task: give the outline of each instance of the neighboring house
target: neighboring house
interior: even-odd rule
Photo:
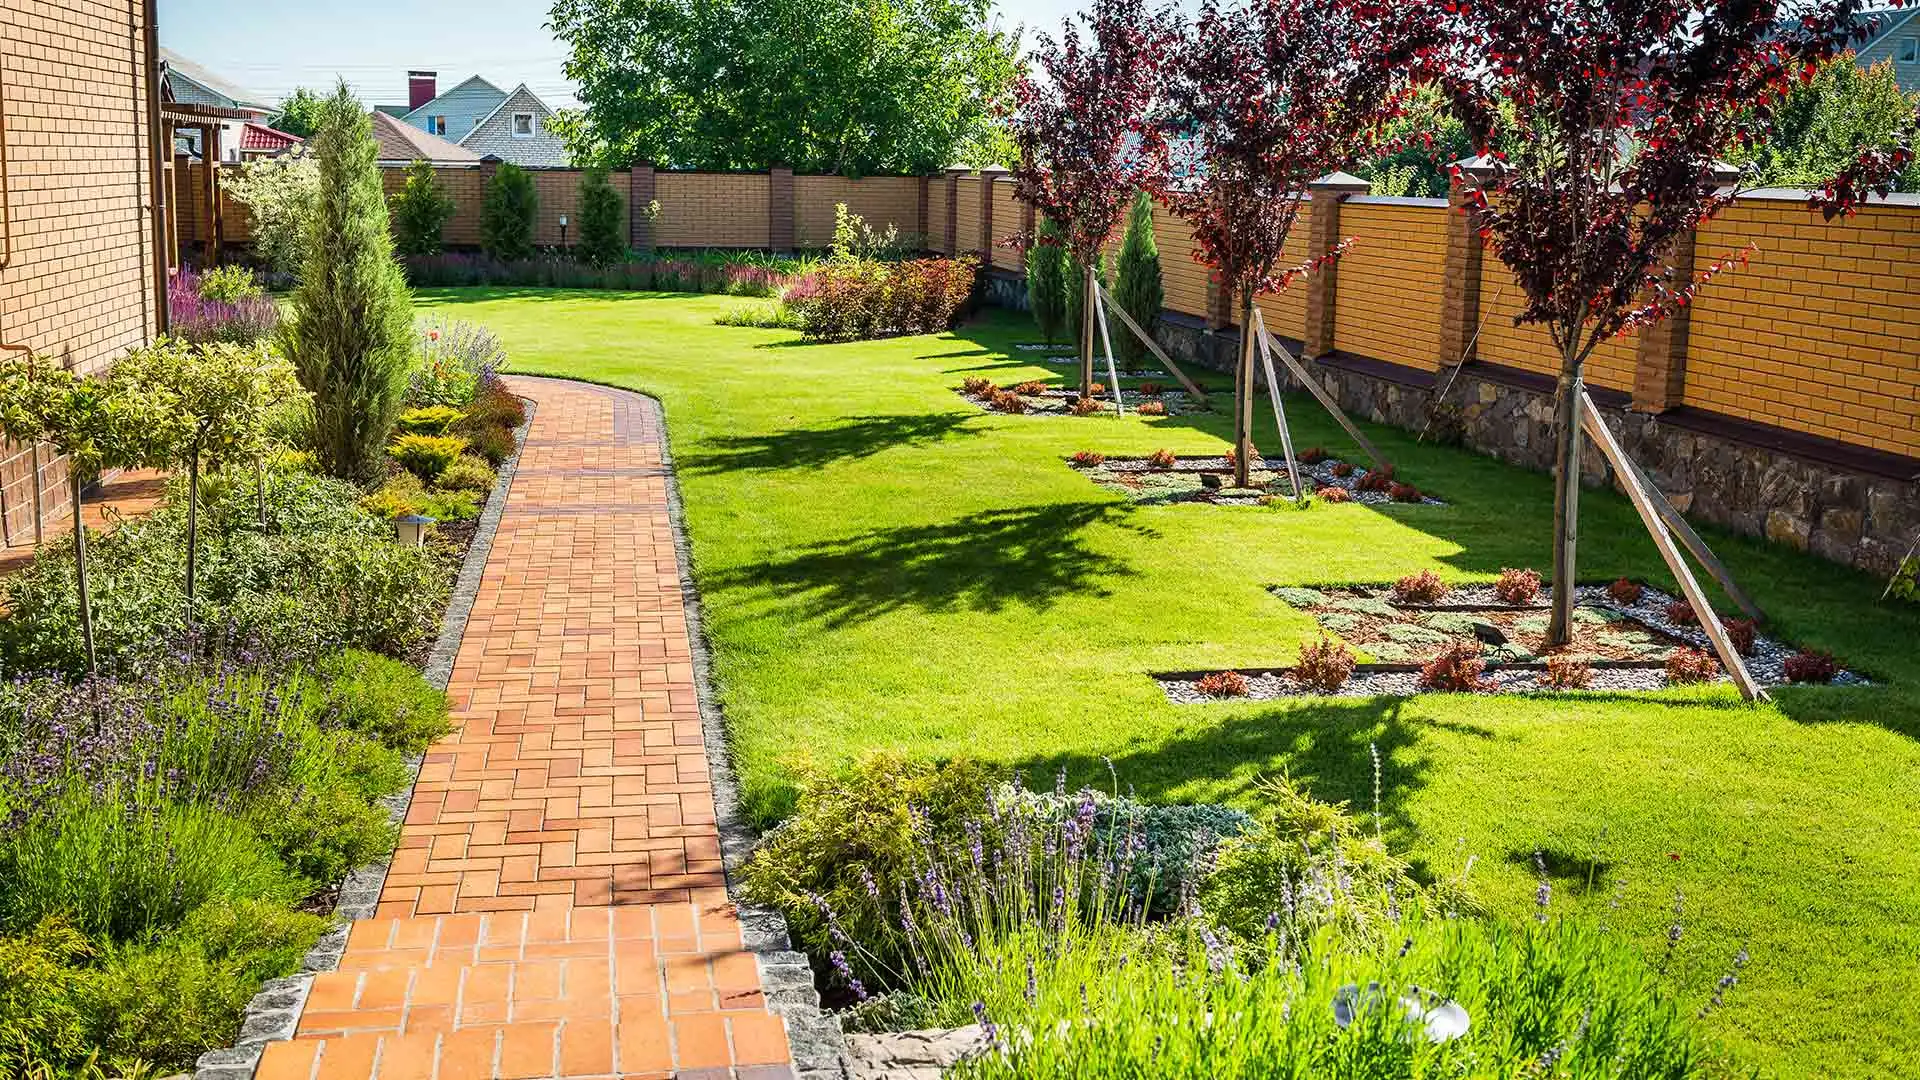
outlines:
[[[0,356],[27,351],[83,372],[96,372],[163,329],[165,268],[156,194],[163,191],[153,133],[159,112],[157,63],[142,45],[154,6],[122,0],[38,0],[32,4],[0,3],[0,129],[9,135],[0,158]],[[11,548],[28,547],[67,520],[66,465],[49,447],[0,446],[0,542]]]
[[[1873,26],[1867,38],[1856,47],[1856,58],[1863,68],[1892,60],[1896,79],[1902,88],[1910,93],[1920,90],[1920,17],[1920,8],[1901,8],[1888,5],[1875,5],[1863,14],[1863,18],[1873,19]]]
[[[289,146],[281,139],[298,139],[269,127],[266,122],[276,109],[260,96],[244,91],[196,63],[163,46],[160,50],[162,101],[237,110],[250,114],[250,120],[228,119],[221,124],[220,161],[232,163],[265,153],[278,153]],[[176,138],[176,152],[184,152],[196,157],[201,157],[198,132],[183,132]],[[249,134],[247,128],[256,128],[273,135]],[[246,149],[250,143],[256,148],[251,153]]]
[[[303,143],[301,137],[258,123],[244,122],[239,136],[238,159],[244,161],[259,157],[271,157],[285,152]],[[231,156],[223,155],[228,162],[236,159]]]
[[[476,75],[442,93],[437,91],[437,74],[430,71],[409,71],[409,106],[401,119],[420,130],[469,148],[480,154],[532,168],[566,167],[568,159],[564,141],[550,129],[553,111],[523,83],[508,92]],[[391,114],[397,107],[381,106],[375,111]]]
[[[370,114],[374,138],[378,147],[378,164],[384,168],[405,168],[420,159],[439,167],[478,167],[482,156],[472,150],[414,127],[388,113],[376,110]]]

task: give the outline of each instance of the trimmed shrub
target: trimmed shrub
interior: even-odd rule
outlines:
[[[444,226],[456,212],[456,203],[438,184],[434,166],[425,160],[415,160],[409,168],[404,186],[390,198],[390,210],[398,253],[407,256],[423,256],[436,254],[441,250]]]
[[[467,447],[467,439],[457,436],[438,436],[419,434],[406,434],[396,440],[390,451],[391,456],[406,469],[425,482],[431,483],[457,459]]]
[[[1071,459],[1072,464],[1079,467],[1088,468],[1099,466],[1106,460],[1105,455],[1099,452],[1083,450],[1075,453]]]
[[[1145,381],[1138,386],[1137,391],[1140,395],[1148,397],[1158,397],[1164,394],[1168,389],[1162,384],[1154,381]]]
[[[1531,569],[1505,568],[1494,586],[1495,596],[1503,603],[1515,606],[1531,605],[1537,598],[1542,586],[1541,578],[1538,572]]]
[[[1336,692],[1346,684],[1355,667],[1355,656],[1347,646],[1323,634],[1319,638],[1302,646],[1299,660],[1294,671],[1295,677],[1305,684],[1326,693]]]
[[[1421,668],[1418,685],[1430,690],[1444,692],[1475,692],[1484,688],[1485,661],[1482,657],[1483,648],[1478,641],[1464,641],[1455,643]]]
[[[1299,453],[1298,458],[1300,463],[1308,465],[1318,464],[1326,460],[1329,456],[1323,448],[1314,446]]]
[[[1637,603],[1643,595],[1644,587],[1638,583],[1627,578],[1622,577],[1609,584],[1606,591],[1610,599],[1624,605],[1632,605]]]
[[[1146,401],[1140,403],[1136,408],[1137,415],[1144,416],[1167,416],[1167,409],[1165,403],[1160,401]]]
[[[1354,486],[1356,491],[1386,493],[1394,483],[1394,469],[1390,466],[1366,470]]]
[[[1670,602],[1664,609],[1664,613],[1668,621],[1678,626],[1692,626],[1699,625],[1700,620],[1698,614],[1689,602],[1683,599]]]
[[[1398,482],[1392,482],[1387,489],[1391,501],[1402,503],[1417,503],[1423,501],[1423,495],[1414,485]]]
[[[362,650],[348,649],[324,657],[316,666],[321,691],[314,707],[322,724],[368,735],[405,754],[417,754],[452,729],[448,696],[428,683],[411,664]]]
[[[1169,450],[1162,448],[1155,451],[1148,457],[1147,461],[1150,467],[1163,470],[1172,468],[1177,462],[1176,456]]]
[[[303,386],[313,394],[314,451],[328,473],[347,480],[367,480],[379,474],[382,452],[405,393],[413,351],[411,299],[394,257],[386,205],[369,118],[343,82],[324,110],[321,130],[312,143],[321,169],[318,203],[308,223],[311,236],[301,282],[292,295],[292,320],[283,327],[282,351],[294,364]]]
[[[1028,408],[1025,398],[1013,391],[997,389],[989,396],[989,402],[992,408],[1003,413],[1016,414],[1021,414],[1026,412]]]
[[[1315,496],[1329,503],[1349,503],[1352,499],[1351,493],[1344,488],[1330,485],[1316,489]]]
[[[1010,388],[1015,393],[1030,396],[1038,396],[1044,394],[1049,389],[1045,382],[1038,380],[1027,380],[1019,383]]]
[[[1757,626],[1754,620],[1745,618],[1728,618],[1723,624],[1729,638],[1738,653],[1743,656],[1752,656],[1757,636]]]
[[[495,471],[481,458],[471,455],[462,455],[440,473],[435,482],[436,486],[445,491],[457,491],[483,494],[491,490],[496,478]]]
[[[1090,416],[1102,411],[1103,407],[1097,400],[1091,397],[1077,397],[1070,408],[1074,416]]]
[[[1785,660],[1783,671],[1788,681],[1796,683],[1830,683],[1838,673],[1838,662],[1829,652],[1803,651]]]
[[[1115,303],[1148,333],[1153,332],[1165,302],[1160,261],[1154,232],[1151,197],[1144,191],[1138,193],[1130,209],[1116,266],[1116,279],[1112,291]],[[1130,369],[1142,363],[1149,354],[1146,344],[1122,325],[1114,338],[1115,359]]]
[[[1355,470],[1355,466],[1351,463],[1342,461],[1334,464],[1330,469],[1332,475],[1338,478],[1346,478],[1351,476]]]
[[[1204,695],[1215,698],[1236,697],[1245,696],[1249,691],[1248,681],[1244,675],[1236,671],[1226,670],[1205,675],[1196,682],[1195,689]]]
[[[1545,681],[1548,686],[1557,689],[1582,689],[1590,684],[1593,672],[1590,665],[1586,660],[1571,654],[1556,654],[1547,656]]]
[[[460,410],[447,406],[431,406],[407,410],[396,417],[396,426],[401,432],[412,435],[442,436],[463,417]]]
[[[950,328],[961,306],[971,297],[979,266],[972,258],[948,259],[935,258],[889,262],[836,260],[790,287],[783,300],[809,338],[828,341],[865,340],[902,335],[939,332]]]
[[[969,396],[982,397],[990,395],[997,387],[992,380],[979,376],[968,376],[963,379],[961,390]]]
[[[1046,344],[1050,346],[1075,330],[1066,325],[1066,292],[1067,256],[1059,226],[1050,218],[1042,216],[1038,224],[1035,242],[1028,248],[1026,264],[1029,303],[1037,326]]]
[[[583,176],[580,184],[577,220],[580,240],[575,251],[579,258],[593,266],[605,266],[624,260],[629,250],[624,200],[611,183],[604,169],[588,169]]]
[[[1718,678],[1721,673],[1720,663],[1712,653],[1689,646],[1682,646],[1673,650],[1666,661],[1665,674],[1670,683],[1683,685],[1706,682]]]
[[[1433,604],[1446,596],[1451,588],[1432,570],[1424,570],[1401,578],[1393,585],[1393,595],[1398,602],[1412,604]]]
[[[482,245],[487,254],[496,260],[507,261],[530,259],[535,253],[535,224],[538,212],[538,198],[532,176],[513,162],[502,162],[485,191],[480,222]]]

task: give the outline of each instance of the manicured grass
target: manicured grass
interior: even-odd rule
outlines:
[[[1668,968],[1683,993],[1703,1004],[1741,946],[1753,957],[1709,1029],[1770,1076],[1891,1076],[1920,1058],[1914,927],[1920,924],[1920,746],[1920,615],[1876,604],[1880,583],[1807,557],[1710,532],[1709,538],[1789,640],[1829,650],[1888,684],[1870,689],[1784,689],[1771,706],[1745,707],[1727,687],[1638,696],[1476,697],[1169,705],[1146,671],[1287,663],[1314,625],[1266,591],[1269,585],[1384,581],[1427,567],[1454,581],[1491,579],[1504,567],[1549,564],[1550,481],[1466,452],[1418,447],[1405,432],[1368,428],[1405,477],[1451,506],[1135,507],[1092,486],[1063,463],[1074,451],[1217,453],[1227,444],[1228,415],[1119,420],[988,416],[953,394],[962,377],[1067,379],[1010,345],[1034,338],[1023,318],[994,313],[954,335],[833,346],[800,344],[792,333],[712,326],[713,317],[753,300],[461,289],[422,295],[421,304],[487,324],[505,340],[518,371],[594,379],[656,394],[665,404],[735,753],[756,814],[776,817],[788,802],[796,763],[834,764],[871,750],[988,757],[1043,776],[1105,782],[1107,760],[1146,798],[1251,803],[1254,778],[1284,769],[1320,796],[1372,805],[1371,743],[1383,757],[1382,811],[1396,842],[1438,873],[1475,856],[1480,892],[1517,918],[1534,904],[1533,852],[1546,852],[1557,904],[1621,905],[1607,916],[1660,961],[1676,893],[1684,893],[1683,933]],[[1584,499],[1582,578],[1669,581],[1625,499],[1599,492]],[[1303,397],[1288,402],[1297,442],[1358,460],[1339,428]],[[1277,444],[1262,404],[1264,443]]]

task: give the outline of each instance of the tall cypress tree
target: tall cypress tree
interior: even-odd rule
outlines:
[[[610,182],[605,170],[593,169],[586,172],[580,185],[578,214],[580,240],[577,253],[580,258],[594,266],[604,266],[619,262],[627,256],[628,242],[624,200]]]
[[[1052,219],[1043,217],[1038,227],[1036,239],[1027,252],[1027,276],[1029,303],[1037,325],[1046,344],[1051,345],[1060,340],[1066,327],[1066,295],[1067,255],[1060,228]]]
[[[1123,244],[1118,257],[1113,292],[1116,303],[1146,331],[1152,333],[1164,303],[1164,289],[1152,217],[1152,199],[1143,191],[1137,195],[1130,211]],[[1113,330],[1116,359],[1125,367],[1137,369],[1149,354],[1146,345],[1130,331],[1121,327]]]
[[[411,297],[394,256],[389,217],[368,116],[342,81],[322,112],[319,131],[312,142],[320,173],[317,200],[306,223],[308,251],[300,283],[292,295],[292,316],[283,326],[282,352],[292,360],[301,383],[313,396],[315,453],[325,469],[337,477],[359,481],[373,480],[382,469],[384,448],[403,400],[413,356]]]
[[[487,189],[483,200],[481,228],[483,248],[490,255],[504,261],[527,259],[534,254],[534,230],[538,207],[538,197],[532,177],[522,168],[510,162],[500,164]]]

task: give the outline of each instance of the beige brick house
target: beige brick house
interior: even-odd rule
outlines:
[[[156,69],[152,0],[0,0],[0,239],[0,351],[28,351],[83,371],[95,370],[157,334],[164,325],[165,266],[158,256],[156,197],[163,184],[151,134],[159,125],[159,100],[148,77]],[[33,544],[37,533],[65,521],[65,466],[46,447],[0,446],[0,538],[9,547]]]

